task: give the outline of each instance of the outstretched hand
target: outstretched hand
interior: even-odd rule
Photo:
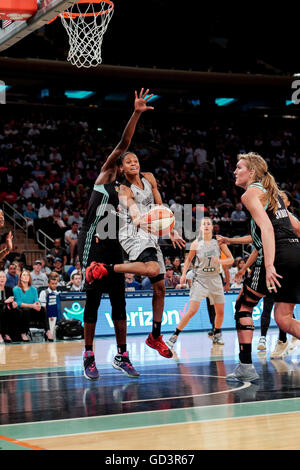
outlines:
[[[146,90],[146,92],[144,92],[144,88],[142,88],[138,97],[137,91],[135,91],[135,100],[134,105],[135,111],[142,112],[149,110],[153,110],[155,108],[151,106],[147,106],[147,101],[154,95],[152,94],[148,95],[149,91],[149,89]]]
[[[185,241],[179,234],[176,230],[172,230],[170,234],[170,239],[174,248],[178,248],[182,249],[185,248],[186,243]]]

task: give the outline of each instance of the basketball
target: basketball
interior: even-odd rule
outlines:
[[[175,218],[173,212],[165,206],[156,206],[147,212],[145,217],[146,223],[150,226],[150,230],[148,229],[151,233],[155,235],[160,236],[168,235],[173,228],[175,224]]]

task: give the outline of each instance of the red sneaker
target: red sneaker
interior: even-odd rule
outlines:
[[[171,358],[173,355],[171,351],[167,346],[162,339],[163,334],[162,336],[161,334],[157,339],[154,339],[152,334],[151,332],[145,342],[150,347],[157,350],[161,356],[168,358]]]
[[[108,275],[108,271],[103,263],[92,262],[88,268],[86,270],[85,274],[86,280],[88,283],[92,283],[95,279],[100,279],[104,276]]]

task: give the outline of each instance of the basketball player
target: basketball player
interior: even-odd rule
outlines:
[[[85,271],[86,281],[85,285],[86,293],[86,303],[84,313],[84,338],[85,342],[84,363],[84,376],[91,380],[97,379],[99,375],[95,362],[95,358],[93,350],[93,343],[98,310],[103,292],[108,292],[112,308],[112,318],[114,323],[117,345],[117,353],[113,362],[113,367],[121,371],[127,376],[136,377],[140,375],[133,367],[129,359],[126,343],[127,327],[125,304],[125,285],[124,274],[112,272],[104,278],[96,273],[99,263],[123,263],[123,252],[118,240],[117,231],[113,231],[117,224],[116,210],[119,204],[118,195],[119,186],[116,180],[117,172],[117,160],[129,147],[138,121],[142,113],[154,108],[146,105],[152,95],[147,96],[149,89],[145,93],[143,88],[138,95],[135,91],[134,111],[124,131],[120,141],[105,162],[95,183],[91,196],[86,216],[79,234],[78,249],[82,266]],[[99,225],[105,216],[108,221],[108,227],[115,233],[108,233],[108,237],[104,238],[100,234]]]
[[[257,349],[261,352],[266,350],[266,336],[269,328],[271,317],[271,313],[275,302],[273,295],[268,295],[263,298],[263,309],[261,317],[261,335],[258,344]],[[299,342],[299,341],[296,337],[292,337],[291,343],[288,342],[287,337],[287,333],[279,328],[279,337],[276,345],[274,351],[270,354],[270,358],[279,358],[288,353],[292,352]],[[244,275],[247,271],[255,262],[258,256],[258,252],[255,248],[242,268],[235,276],[235,280],[241,282]],[[248,235],[244,237],[232,238],[224,237],[218,235],[217,238],[219,243],[234,244],[252,243],[252,237]],[[284,191],[280,193],[284,202],[286,208],[288,209],[292,201],[292,198],[289,192]],[[300,229],[300,221],[299,224],[299,231]]]
[[[210,303],[214,305],[216,314],[214,323],[213,340],[213,344],[223,345],[224,343],[222,338],[221,329],[224,318],[224,310],[225,300],[223,283],[220,274],[220,265],[231,265],[234,260],[231,253],[225,243],[219,247],[217,240],[213,238],[213,224],[210,218],[204,217],[201,221],[199,232],[199,237],[191,244],[191,248],[186,258],[180,282],[180,284],[186,284],[186,274],[191,264],[192,260],[196,257],[194,265],[194,274],[190,294],[190,300],[188,310],[181,319],[174,333],[167,342],[170,347],[174,347],[179,335],[191,319],[197,312],[203,299],[209,297]],[[221,252],[226,256],[221,259]]]
[[[128,152],[122,155],[119,161],[119,168],[124,178],[124,183],[120,187],[119,195],[121,224],[119,234],[120,243],[127,254],[131,263],[121,265],[116,264],[107,268],[117,272],[129,272],[149,277],[153,288],[153,297],[152,301],[153,311],[153,322],[152,331],[146,340],[146,344],[150,347],[157,350],[160,355],[167,358],[172,358],[172,353],[163,341],[161,331],[161,325],[164,306],[165,290],[164,278],[165,268],[162,252],[158,244],[158,237],[151,233],[151,228],[143,225],[143,217],[154,204],[162,205],[162,199],[157,187],[156,181],[152,173],[140,173],[140,165],[137,157],[134,153]],[[176,230],[172,230],[170,236],[173,246],[181,248],[185,247],[185,242],[178,234]]]
[[[300,322],[292,318],[295,304],[300,302],[300,245],[298,237],[299,223],[295,217],[287,211],[279,189],[273,177],[268,171],[267,163],[262,157],[254,153],[239,155],[237,166],[235,171],[236,185],[246,190],[241,199],[251,215],[251,235],[253,243],[258,255],[253,268],[251,277],[245,280],[237,300],[235,317],[240,349],[239,363],[235,370],[227,376],[227,380],[244,381],[253,381],[258,379],[259,377],[252,363],[252,353],[251,349],[254,326],[252,316],[253,309],[261,299],[267,295],[273,294],[275,302],[275,319],[280,329],[300,338]]]

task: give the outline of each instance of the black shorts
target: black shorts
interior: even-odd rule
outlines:
[[[99,280],[95,280],[92,284],[85,284],[86,297],[86,301],[84,313],[84,321],[87,323],[96,323],[97,319],[97,315],[103,293],[107,293],[109,295],[112,311],[112,320],[126,320],[126,310],[125,287],[125,277],[123,273],[115,273]]]
[[[276,252],[274,264],[277,273],[283,277],[281,278],[277,278],[282,287],[277,287],[277,293],[268,291],[266,284],[266,273],[263,258],[261,264],[256,263],[253,265],[251,277],[243,282],[249,287],[258,293],[271,297],[275,302],[292,303],[296,304],[300,303],[300,244],[291,245],[287,244],[276,245]]]
[[[135,261],[140,262],[146,263],[147,262],[153,261],[158,263],[157,250],[153,247],[149,247],[144,250],[138,257]],[[149,278],[151,283],[152,284],[153,284],[160,281],[164,279],[164,274],[158,274],[157,276]]]

